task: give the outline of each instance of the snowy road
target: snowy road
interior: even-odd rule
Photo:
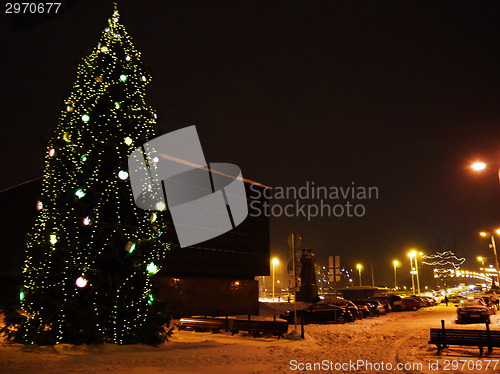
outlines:
[[[197,333],[186,331],[176,332],[171,341],[157,348],[140,345],[128,346],[68,346],[26,348],[18,345],[1,344],[0,353],[0,372],[29,374],[114,373],[150,374],[164,373],[175,374],[198,373],[202,374],[301,373],[500,373],[500,349],[494,350],[493,354],[480,357],[477,348],[452,347],[438,356],[435,346],[427,344],[430,327],[440,327],[440,320],[445,319],[446,327],[454,328],[455,310],[453,306],[440,306],[415,312],[401,312],[344,325],[306,325],[306,339],[302,341],[292,341],[283,339],[259,338],[221,334]],[[500,314],[492,316],[492,329],[500,331]],[[461,328],[484,328],[483,324],[459,326]]]

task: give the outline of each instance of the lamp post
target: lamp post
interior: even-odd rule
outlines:
[[[415,279],[414,281],[415,272],[413,264],[413,258],[416,254],[416,252],[415,251],[411,251],[408,255],[410,259],[410,270],[412,282],[412,289],[414,296],[415,294]]]
[[[480,263],[481,261],[482,267],[483,269],[484,267],[484,262],[485,258],[481,256],[478,256],[477,259]]]
[[[481,172],[487,168],[489,166],[485,163],[480,161],[478,161],[471,164],[471,169],[472,169],[477,172]],[[497,173],[499,181],[500,183],[500,169],[499,167]]]
[[[422,256],[423,254],[424,253],[420,252],[415,255],[415,261],[416,273],[417,287],[418,295],[420,295],[421,291],[419,277],[418,260],[418,255]]]
[[[481,232],[480,235],[484,237],[490,235],[491,243],[491,247],[493,250],[495,258],[495,264],[497,275],[497,283],[499,283],[500,285],[500,273],[499,275],[500,270],[496,248],[495,239],[494,241],[493,233]],[[482,171],[486,169],[487,168],[487,164],[483,162],[479,161],[478,161],[471,164],[471,168],[475,171]],[[500,183],[500,168],[498,168],[497,173]],[[497,229],[495,232],[500,235],[500,229]],[[493,286],[493,281],[492,284]]]
[[[401,263],[397,260],[395,260],[393,261],[394,271],[394,287],[396,291],[397,289],[397,268],[400,264]]]
[[[496,245],[493,233],[484,232],[480,232],[480,236],[485,237],[489,235],[491,243],[490,242],[490,246],[492,249],[494,254],[496,271],[497,275],[497,285],[500,285],[500,276],[499,271],[500,273],[500,268],[498,260]],[[498,235],[500,235],[500,229],[498,229],[494,232]]]
[[[423,255],[422,251],[418,253],[414,250],[413,250],[408,253],[408,255],[410,258],[410,262],[412,277],[412,286],[414,294],[415,294],[415,285],[413,275],[416,275],[417,292],[420,294],[420,284],[419,280],[418,261],[418,255]],[[415,267],[413,268],[413,260],[414,258]]]
[[[272,261],[272,298],[273,302],[275,298],[275,267],[279,264],[279,260],[277,258],[273,258]]]
[[[358,269],[359,275],[359,286],[362,286],[362,278],[361,274],[363,267],[361,264],[357,264],[356,267]]]

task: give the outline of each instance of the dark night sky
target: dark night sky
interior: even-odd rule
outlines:
[[[467,268],[477,268],[476,255],[490,255],[486,241],[477,237],[477,231],[500,226],[500,188],[494,167],[500,165],[499,132],[500,2],[443,1],[435,2],[389,1],[200,1],[121,1],[121,18],[154,77],[146,101],[157,108],[164,132],[196,124],[207,159],[212,162],[231,162],[240,166],[244,177],[272,186],[303,186],[308,180],[323,186],[378,186],[380,199],[365,202],[367,214],[362,218],[271,219],[271,253],[286,259],[286,238],[292,230],[302,235],[304,246],[313,247],[322,263],[328,255],[339,254],[344,265],[374,262],[376,283],[391,282],[393,258],[404,261],[407,274],[407,249],[415,246],[426,252],[451,249],[468,258]],[[1,23],[2,118],[0,158],[2,162],[1,189],[41,175],[45,148],[41,139],[48,139],[55,129],[63,100],[69,95],[79,59],[92,51],[111,12],[111,1],[89,0],[80,2],[70,13],[48,23],[14,34],[3,16]],[[477,157],[493,162],[489,171],[479,175],[466,170],[469,162]]]

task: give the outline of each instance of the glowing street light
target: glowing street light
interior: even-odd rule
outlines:
[[[481,172],[488,168],[488,166],[486,163],[479,161],[471,164],[471,169],[477,172]],[[500,183],[500,168],[498,168],[497,173],[499,181]]]
[[[397,267],[401,266],[400,265],[400,262],[398,260],[394,260],[393,262],[394,270],[394,287],[397,291]]]
[[[480,232],[479,234],[483,237],[491,236],[490,237],[491,242],[490,246],[493,250],[495,258],[495,265],[497,273],[497,281],[500,285],[500,268],[497,255],[496,244],[494,238],[493,233],[489,232]],[[481,171],[485,169],[486,169],[487,165],[483,162],[476,162],[471,165],[472,169],[476,171]],[[498,173],[499,183],[500,181],[500,168],[498,168],[497,175]],[[496,235],[500,235],[500,229],[495,230]],[[492,286],[494,284],[493,280],[492,282]]]
[[[494,255],[495,261],[495,265],[497,273],[497,283],[500,284],[500,274],[498,274],[499,271],[500,273],[500,267],[499,265],[496,244],[493,233],[489,232],[484,232],[484,231],[479,233],[480,236],[485,237],[489,236],[490,238],[490,247],[492,248]],[[498,235],[500,235],[500,229],[498,229],[493,232],[497,234]]]
[[[415,252],[413,251],[409,253],[408,254],[408,255],[410,259],[410,271],[412,283],[412,286],[413,294],[415,294],[415,286],[414,275],[413,258]]]
[[[412,287],[414,295],[415,293],[415,288],[414,275],[416,275],[417,285],[417,289],[419,295],[420,293],[420,284],[419,280],[418,263],[417,256],[419,255],[423,255],[422,251],[418,253],[414,250],[413,250],[408,253],[408,255],[410,258],[410,263],[412,278]],[[415,262],[415,267],[413,267],[413,258]]]
[[[484,268],[484,264],[485,258],[481,256],[478,256],[477,259],[480,263],[481,262],[483,268]]]
[[[272,298],[273,302],[275,298],[275,267],[280,264],[278,258],[274,258],[271,260],[272,266]]]
[[[361,274],[363,267],[361,264],[357,264],[356,267],[358,269],[359,275],[359,286],[362,286],[362,278]]]
[[[420,284],[419,275],[418,264],[417,257],[418,256],[423,256],[423,252],[418,252],[417,256],[416,257],[415,258],[415,262],[417,274],[416,278],[417,280],[417,287],[418,293],[420,296],[421,291]]]
[[[487,165],[483,162],[473,162],[475,163],[471,164],[471,168],[475,171],[480,171],[485,170]]]

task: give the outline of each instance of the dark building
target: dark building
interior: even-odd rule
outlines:
[[[365,299],[369,298],[386,296],[390,293],[388,288],[377,287],[367,286],[354,286],[350,287],[344,288],[339,289],[343,297],[347,299]]]
[[[258,283],[254,278],[258,276],[269,275],[269,218],[264,216],[254,217],[250,214],[241,224],[234,229],[222,235],[194,246],[182,248],[174,244],[155,280],[156,295],[165,300],[174,317],[196,315],[258,314]],[[21,272],[25,256],[26,234],[34,222],[37,213],[36,204],[42,188],[40,178],[0,192],[0,202],[3,214],[0,219],[0,234],[3,239],[0,254],[0,304],[17,304],[22,283]],[[249,189],[264,189],[262,185],[249,181],[244,181],[248,199],[264,199],[263,194],[251,194]]]

